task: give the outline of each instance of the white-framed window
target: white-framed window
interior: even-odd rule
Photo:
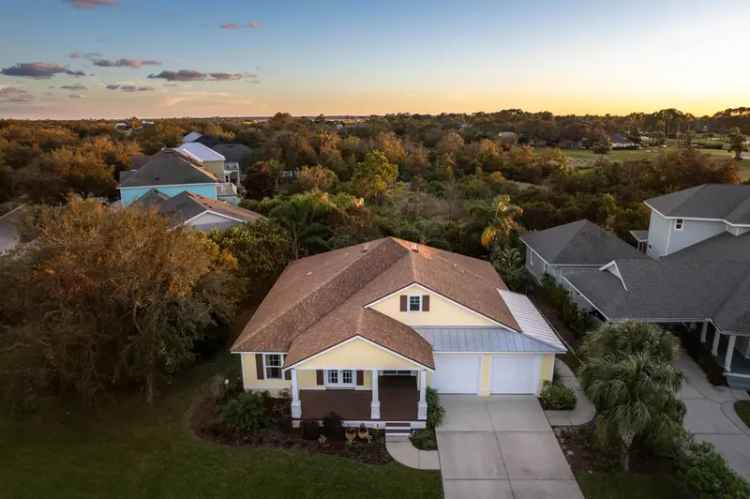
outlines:
[[[416,375],[416,371],[406,370],[385,370],[381,372],[382,377],[383,376],[412,376]]]
[[[327,386],[340,387],[353,387],[355,384],[355,377],[354,370],[348,369],[342,370],[326,370],[325,382]]]
[[[675,222],[675,230],[682,230],[684,226],[684,220],[682,219],[676,219]]]
[[[408,299],[408,311],[422,311],[422,295],[410,295]]]
[[[283,375],[282,371],[283,361],[283,354],[263,354],[264,358],[265,378],[268,379],[282,379]]]

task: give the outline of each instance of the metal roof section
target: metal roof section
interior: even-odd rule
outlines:
[[[434,352],[479,353],[560,353],[561,349],[526,335],[498,327],[483,327],[479,326],[463,327],[421,326],[412,328],[430,344]]]
[[[225,161],[225,157],[212,149],[198,142],[187,142],[189,143],[184,143],[177,148],[180,151],[190,156],[194,159],[200,162],[209,161]]]
[[[194,131],[192,131],[184,136],[182,140],[183,140],[183,143],[191,143],[197,140],[203,135],[198,132]]]
[[[520,327],[522,333],[531,337],[539,341],[563,351],[567,351],[567,349],[550,325],[527,296],[507,290],[498,289],[499,294],[505,302],[516,321]]]

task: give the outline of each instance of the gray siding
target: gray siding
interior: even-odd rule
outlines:
[[[527,246],[526,253],[526,268],[537,280],[541,280],[546,270],[544,261]]]
[[[683,222],[683,230],[675,230],[675,224],[673,219],[669,228],[671,232],[668,248],[668,254],[676,252],[687,247],[715,236],[724,232],[726,225],[722,222],[699,221],[686,219]]]
[[[660,257],[667,254],[668,239],[670,230],[670,221],[664,217],[652,210],[650,220],[648,232],[648,238],[647,255],[654,257]]]

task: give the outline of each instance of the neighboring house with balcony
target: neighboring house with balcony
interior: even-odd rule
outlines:
[[[681,324],[700,328],[700,340],[706,344],[711,333],[711,352],[723,366],[730,387],[750,389],[750,185],[707,184],[650,199],[644,202],[652,211],[648,231],[630,232],[649,257],[637,251],[613,251],[612,236],[576,239],[569,226],[589,224],[583,221],[525,235],[522,239],[527,248],[527,268],[537,277],[541,268],[535,265],[535,257],[545,255],[552,267],[549,272],[570,291],[575,301],[604,320],[613,321],[635,320],[666,325]],[[567,255],[565,266],[555,268],[550,247]],[[583,256],[574,256],[581,247]],[[591,259],[598,252],[601,256]]]
[[[211,199],[189,191],[184,191],[174,197],[169,197],[155,189],[152,189],[133,203],[133,205],[155,210],[170,220],[173,228],[183,226],[203,231],[224,230],[236,225],[247,223],[252,223],[265,218],[258,213],[221,201]]]
[[[490,394],[538,394],[544,381],[552,380],[555,355],[567,349],[527,296],[509,291],[489,262],[390,237],[311,256],[289,264],[230,349],[240,356],[245,390],[290,391],[292,416],[295,426],[303,420],[320,420],[333,411],[342,417],[345,425],[424,427],[426,418],[426,387],[432,387],[441,393]]]

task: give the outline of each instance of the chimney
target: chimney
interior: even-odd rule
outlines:
[[[418,253],[419,251],[417,243],[412,243],[411,246],[411,251]]]

